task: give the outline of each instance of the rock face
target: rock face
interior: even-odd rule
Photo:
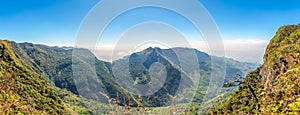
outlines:
[[[300,61],[300,25],[292,25],[290,26],[284,26],[280,28],[279,29],[276,34],[270,42],[266,50],[266,52],[264,58],[264,63],[261,68],[260,74],[262,77],[262,81],[265,85],[264,86],[266,87],[271,86],[273,81],[274,81],[275,77],[286,72],[287,72],[287,70],[299,67]]]
[[[2,59],[4,54],[4,45],[2,44],[0,44],[0,59]]]

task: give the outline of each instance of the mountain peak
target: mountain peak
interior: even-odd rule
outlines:
[[[143,51],[150,51],[154,50],[154,48],[150,47],[147,48]]]
[[[162,48],[156,47],[149,47],[144,50],[145,51],[151,51],[156,50],[160,50]]]

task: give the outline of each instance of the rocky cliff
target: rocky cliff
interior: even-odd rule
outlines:
[[[269,44],[266,50],[264,57],[264,63],[256,71],[250,72],[239,87],[238,90],[231,94],[229,98],[225,100],[221,100],[216,106],[213,111],[213,113],[222,114],[300,114],[300,47],[300,25],[287,25],[279,28],[276,34],[272,39]],[[249,88],[250,86],[253,91]]]

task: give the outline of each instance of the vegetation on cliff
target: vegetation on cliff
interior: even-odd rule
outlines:
[[[255,101],[248,88],[246,88],[243,84],[239,86],[238,90],[231,94],[231,96],[225,101],[221,101],[217,104],[212,113],[223,114],[269,114],[273,113],[278,114],[299,114],[300,112],[300,49],[300,25],[290,25],[286,26],[280,27],[276,34],[270,42],[266,50],[264,58],[264,64],[256,70],[248,74],[244,81],[248,82],[252,86],[255,91],[255,96],[258,98],[258,102]]]

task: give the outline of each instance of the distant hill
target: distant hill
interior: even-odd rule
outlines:
[[[108,103],[107,96],[113,99],[120,98],[119,104],[122,106],[126,105],[125,98],[131,97],[131,102],[130,106],[137,106],[138,102],[138,95],[128,94],[116,80],[115,72],[118,70],[122,72],[128,61],[130,66],[128,67],[130,75],[126,77],[134,79],[134,84],[129,84],[133,86],[140,84],[147,84],[151,79],[151,74],[149,71],[154,71],[154,76],[164,76],[163,71],[166,71],[166,82],[163,83],[159,77],[153,78],[152,79],[163,86],[154,95],[141,97],[143,101],[143,106],[154,107],[170,104],[170,100],[174,98],[175,93],[180,90],[184,90],[179,87],[184,87],[188,88],[190,84],[196,82],[192,78],[196,76],[200,76],[196,97],[192,100],[195,102],[201,102],[209,83],[211,72],[211,61],[212,57],[216,60],[216,66],[221,65],[226,62],[227,66],[226,70],[225,81],[230,81],[236,73],[244,75],[249,71],[257,67],[257,64],[237,61],[232,59],[222,57],[211,56],[205,53],[194,49],[186,48],[175,48],[169,49],[149,48],[118,60],[111,63],[99,60],[88,49],[72,48],[67,48],[51,47],[43,45],[39,45],[28,43],[18,43],[7,41],[0,41],[3,44],[0,48],[9,47],[8,53],[2,53],[1,63],[2,76],[7,76],[23,74],[25,78],[20,81],[25,82],[30,82],[17,87],[32,87],[23,90],[31,92],[36,92],[34,95],[30,93],[23,97],[23,92],[19,92],[20,100],[27,101],[28,97],[43,96],[36,99],[44,99],[39,101],[33,101],[38,104],[42,102],[42,106],[31,103],[23,103],[31,107],[38,112],[50,112],[50,114],[58,114],[74,112],[78,112],[82,114],[91,114],[91,108],[96,110],[95,105],[90,103],[94,101],[99,101],[104,103]],[[190,60],[194,57],[199,61],[196,65]],[[99,107],[108,111],[110,109],[100,104]],[[192,71],[191,67],[199,67],[199,71]],[[95,71],[89,72],[87,68],[95,67]],[[179,84],[182,79],[187,83],[182,86]],[[80,100],[79,94],[86,101],[85,105],[81,98]],[[12,71],[4,71],[8,68],[12,68]],[[123,86],[130,86],[124,82]],[[183,103],[189,101],[182,99]],[[34,85],[29,85],[32,81]],[[178,58],[178,52],[181,58]],[[165,70],[160,69],[163,66]],[[14,90],[10,88],[9,92]],[[194,52],[195,56],[190,53]],[[13,110],[19,111],[17,108]],[[45,95],[41,92],[46,92]],[[78,55],[74,54],[75,51]],[[152,65],[159,64],[156,66]]]
[[[252,72],[250,72],[244,80],[242,85],[238,89],[238,90],[231,94],[228,100],[221,100],[216,106],[213,112],[217,114],[300,114],[300,81],[299,83],[300,77],[300,25],[290,25],[288,26],[284,26],[279,28],[275,35],[270,42],[266,50],[264,57],[264,64]],[[257,98],[257,102],[249,88],[248,85],[252,87],[254,94]]]

